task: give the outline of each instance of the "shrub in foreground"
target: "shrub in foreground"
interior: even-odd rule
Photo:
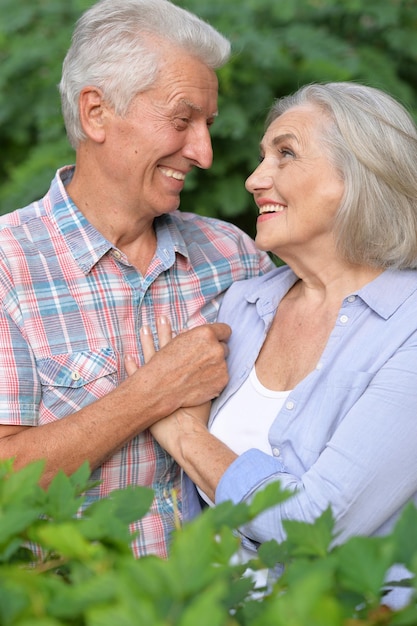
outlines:
[[[59,473],[46,492],[37,485],[44,464],[35,463],[19,471],[13,471],[11,461],[0,463],[0,626],[271,626],[376,626],[390,625],[415,626],[417,622],[417,598],[414,578],[408,581],[412,593],[408,607],[394,612],[383,606],[383,583],[389,568],[393,563],[403,562],[414,576],[417,571],[417,510],[412,506],[407,507],[392,534],[383,538],[356,537],[337,547],[332,547],[334,524],[329,510],[312,525],[296,522],[286,522],[287,539],[284,543],[268,542],[261,546],[258,557],[251,562],[252,571],[273,566],[278,562],[284,563],[285,571],[266,596],[259,598],[255,593],[253,579],[243,574],[246,566],[235,564],[232,558],[239,545],[235,529],[269,507],[289,496],[270,484],[249,506],[226,503],[206,511],[174,533],[170,557],[167,561],[151,555],[135,561],[130,550],[129,523],[145,514],[152,500],[152,491],[139,487],[116,491],[108,498],[89,506],[83,518],[75,516],[89,483],[89,470],[87,464],[69,478]],[[34,542],[42,549],[43,558],[35,562],[29,546]]]

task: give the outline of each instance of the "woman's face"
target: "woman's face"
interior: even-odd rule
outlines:
[[[305,105],[288,110],[270,124],[262,140],[260,148],[261,160],[259,165],[246,181],[246,188],[253,196],[259,210],[256,243],[260,249],[272,251],[284,260],[289,256],[323,250],[323,246],[327,246],[327,251],[334,250],[334,219],[343,195],[344,184],[340,174],[330,160],[328,151],[323,142],[323,134],[325,125],[330,123],[329,118],[319,108],[312,105]]]

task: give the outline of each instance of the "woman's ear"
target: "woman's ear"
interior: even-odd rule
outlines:
[[[81,124],[84,132],[89,139],[99,143],[103,143],[105,139],[105,122],[108,112],[108,108],[103,97],[102,91],[98,88],[93,86],[87,86],[82,89],[79,99],[79,111]]]

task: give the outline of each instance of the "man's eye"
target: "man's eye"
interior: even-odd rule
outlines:
[[[173,122],[174,126],[177,130],[182,130],[186,129],[189,123],[189,118],[175,118]]]

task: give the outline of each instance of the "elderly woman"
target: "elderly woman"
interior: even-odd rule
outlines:
[[[339,542],[352,535],[379,535],[389,532],[407,501],[417,501],[417,181],[417,129],[407,112],[398,102],[377,89],[350,83],[308,84],[293,95],[278,100],[272,108],[261,144],[259,165],[245,183],[258,208],[256,246],[271,251],[287,264],[263,277],[237,282],[230,288],[221,306],[219,320],[232,326],[228,362],[231,381],[213,404],[207,429],[201,410],[182,410],[154,425],[151,431],[165,449],[169,451],[208,499],[216,503],[226,500],[244,501],[273,480],[295,492],[295,496],[264,513],[241,530],[247,545],[284,537],[283,519],[314,521],[330,504],[336,521]],[[147,335],[147,352],[153,353]]]

